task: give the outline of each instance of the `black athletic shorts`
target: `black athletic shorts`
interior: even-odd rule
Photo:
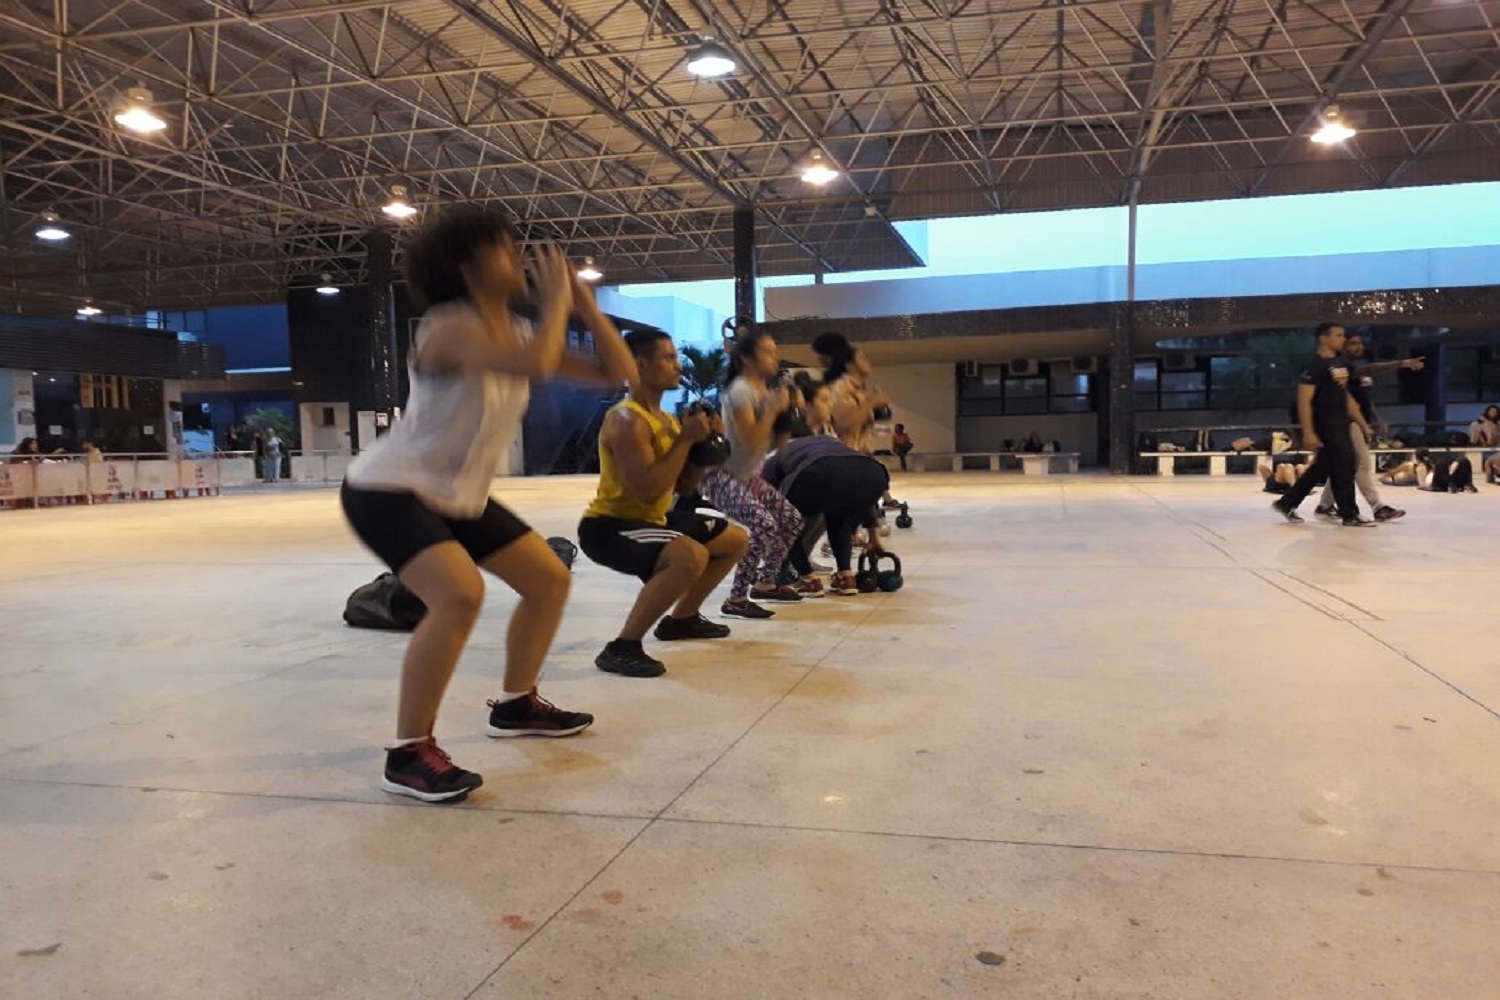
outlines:
[[[345,514],[355,533],[368,548],[397,573],[416,555],[435,544],[452,541],[458,543],[477,564],[530,532],[530,527],[509,510],[491,498],[478,519],[451,518],[434,511],[412,493],[358,488],[344,483],[340,496]]]
[[[661,552],[675,538],[685,536],[704,544],[720,536],[730,525],[727,519],[702,515],[692,512],[672,510],[667,513],[667,524],[659,525],[648,522],[604,517],[584,517],[579,524],[579,543],[582,550],[591,560],[610,569],[648,581],[654,575]]]

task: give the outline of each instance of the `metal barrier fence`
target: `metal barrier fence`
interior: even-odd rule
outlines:
[[[219,495],[226,489],[269,487],[261,461],[251,452],[181,453],[142,453],[79,455],[0,456],[0,506],[7,509],[71,504]],[[341,481],[352,455],[329,451],[295,452],[283,457],[275,482],[332,483]]]

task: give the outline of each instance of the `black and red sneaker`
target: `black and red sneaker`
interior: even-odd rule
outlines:
[[[419,742],[387,749],[387,758],[381,787],[389,793],[413,797],[425,802],[457,802],[484,784],[482,776],[457,766],[430,736]]]
[[[781,603],[800,603],[803,599],[802,595],[792,587],[785,585],[764,586],[758,585],[751,589],[749,596],[754,602]]]
[[[1382,505],[1373,512],[1374,518],[1378,521],[1387,521],[1396,519],[1406,516],[1406,510],[1395,508],[1389,505]]]
[[[491,710],[487,733],[490,737],[499,738],[526,736],[565,737],[575,735],[588,728],[594,721],[592,714],[562,710],[539,696],[534,688],[527,695],[504,702],[491,701],[487,703]]]

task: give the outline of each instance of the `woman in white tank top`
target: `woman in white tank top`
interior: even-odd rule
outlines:
[[[528,401],[530,382],[556,377],[617,387],[634,376],[635,365],[622,339],[561,251],[552,246],[538,252],[532,263],[541,314],[534,327],[511,311],[526,297],[526,275],[515,230],[503,213],[468,206],[451,211],[422,230],[406,247],[407,279],[413,295],[426,308],[408,357],[412,387],[403,419],[350,464],[340,498],[353,531],[424,601],[428,610],[409,643],[403,665],[396,739],[388,748],[382,788],[430,802],[460,800],[482,784],[482,776],[456,766],[432,737],[440,702],[483,603],[482,569],[501,579],[521,597],[509,625],[503,691],[489,705],[488,736],[572,736],[593,723],[592,715],[560,710],[535,693],[541,666],[558,627],[570,583],[569,571],[538,534],[490,496],[490,486],[514,440]],[[597,353],[588,356],[564,350],[569,318],[575,317],[592,332]]]

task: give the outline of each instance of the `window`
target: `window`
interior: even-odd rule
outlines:
[[[1182,372],[1162,372],[1160,382],[1160,408],[1164,410],[1189,409],[1205,409],[1208,405],[1208,374],[1200,371],[1184,371]]]
[[[960,416],[991,416],[1017,414],[1031,415],[1052,412],[1088,413],[1092,411],[1091,375],[1074,374],[1071,362],[1056,362],[1046,366],[1047,375],[1009,377],[1002,365],[986,365],[981,367],[979,376],[960,380]]]
[[[1459,349],[1450,348],[1445,353],[1445,379],[1447,403],[1468,403],[1480,401],[1480,367],[1479,350],[1471,348]]]
[[[1072,363],[1052,363],[1050,374],[1050,412],[1086,413],[1091,411],[1091,375],[1074,373]]]

